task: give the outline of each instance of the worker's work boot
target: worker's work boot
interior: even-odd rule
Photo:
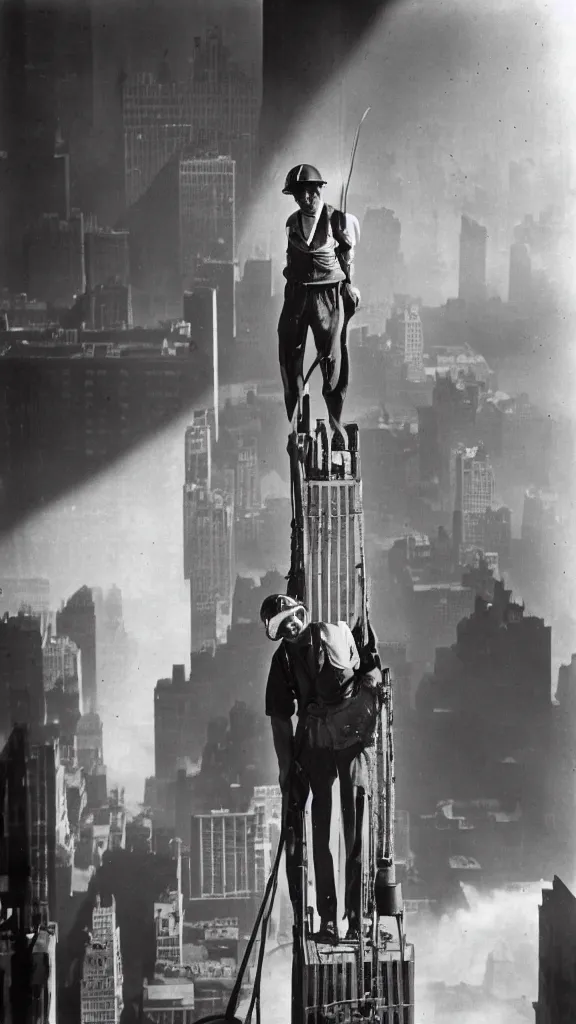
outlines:
[[[339,939],[336,921],[329,919],[322,919],[320,925],[320,929],[314,936],[315,941],[319,943],[329,944],[334,946],[338,944]]]
[[[352,942],[360,941],[360,920],[354,915],[349,915],[348,920],[348,929],[345,937],[345,941]]]
[[[331,446],[333,451],[344,451],[348,450],[349,446],[348,436],[341,423],[336,420],[330,413],[329,416],[329,420],[330,426],[333,432]]]

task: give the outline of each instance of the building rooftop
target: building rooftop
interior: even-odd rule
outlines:
[[[474,858],[458,855],[449,857],[449,864],[451,869],[477,871],[481,870],[481,864]]]
[[[463,593],[469,593],[471,589],[458,582],[415,583],[413,585],[413,592],[437,591]]]

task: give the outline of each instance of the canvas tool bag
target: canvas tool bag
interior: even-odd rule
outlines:
[[[310,747],[330,747],[335,750],[345,750],[353,747],[368,748],[374,743],[375,731],[381,704],[380,690],[371,677],[357,672],[352,679],[342,682],[339,673],[331,664],[320,634],[319,623],[311,623],[311,630],[315,664],[319,667],[316,678],[311,680],[315,697],[306,709],[306,720],[305,727],[307,743]],[[311,679],[310,673],[302,658],[299,662]],[[291,672],[291,656],[285,646],[288,664]],[[318,692],[320,679],[322,683],[322,698]]]

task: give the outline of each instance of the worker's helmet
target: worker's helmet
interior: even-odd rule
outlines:
[[[268,638],[272,640],[279,640],[279,628],[286,619],[295,614],[302,618],[304,624],[307,618],[307,610],[302,603],[286,595],[280,594],[275,594],[266,598],[262,604],[260,611],[260,617],[265,627]]]
[[[283,194],[288,195],[293,195],[298,186],[311,185],[317,185],[319,186],[327,184],[316,167],[308,164],[301,164],[292,168],[288,173],[283,190]]]

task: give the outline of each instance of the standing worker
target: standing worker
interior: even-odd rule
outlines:
[[[269,639],[282,641],[271,662],[266,692],[266,713],[271,719],[274,744],[278,760],[281,786],[291,815],[290,826],[295,834],[295,849],[287,842],[287,869],[291,900],[295,906],[299,899],[297,871],[301,849],[303,813],[308,795],[312,791],[313,854],[320,929],[315,939],[334,945],[338,942],[336,889],[330,839],[333,782],[339,777],[342,820],[346,852],[345,915],[348,920],[347,940],[358,940],[362,923],[362,840],[364,797],[369,789],[371,759],[369,749],[373,745],[379,709],[382,676],[374,635],[369,629],[369,640],[360,657],[354,636],[345,621],[334,624],[310,622],[306,606],[288,596],[275,594],[264,600],[260,614]],[[291,720],[297,706],[298,722],[295,735]]]
[[[299,208],[287,220],[287,261],[284,273],[286,280],[284,303],[278,325],[280,366],[288,418],[292,422],[303,392],[304,383],[303,368],[308,328],[312,329],[324,382],[323,391],[336,448],[347,448],[347,438],[341,422],[342,410],[349,379],[349,359],[347,347],[347,325],[359,306],[360,294],[351,284],[354,250],[360,234],[358,219],[323,203],[320,190],[326,183],[315,166],[302,164],[291,169],[287,175],[283,194],[293,196]]]

